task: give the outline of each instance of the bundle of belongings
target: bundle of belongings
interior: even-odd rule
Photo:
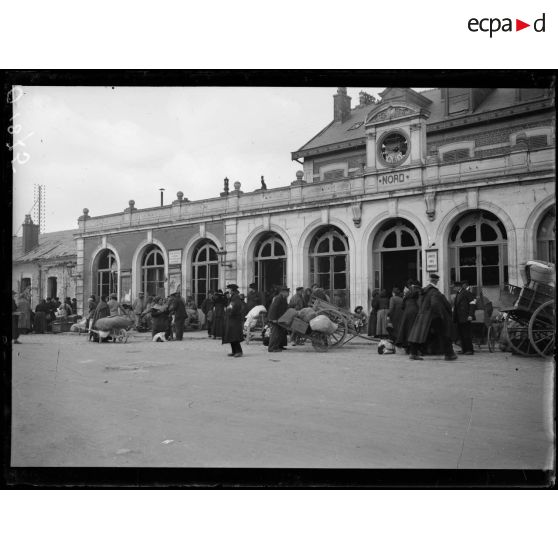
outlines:
[[[98,319],[95,323],[94,329],[102,331],[109,331],[113,329],[118,329],[122,328],[127,329],[134,325],[134,320],[128,316],[120,315],[108,317]]]
[[[256,305],[247,313],[244,326],[246,332],[248,331],[256,326],[260,313],[266,312],[266,307],[262,305]]]
[[[87,320],[88,319],[84,318],[83,319],[77,322],[71,326],[70,331],[73,332],[77,332],[82,333],[87,332]]]
[[[396,352],[394,343],[388,339],[382,339],[378,344],[377,350],[379,354],[393,354]]]
[[[306,333],[309,325],[311,330],[323,333],[327,335],[331,335],[337,330],[338,326],[325,315],[319,315],[311,308],[304,308],[298,311],[293,308],[289,308],[278,320],[279,325],[296,333]]]

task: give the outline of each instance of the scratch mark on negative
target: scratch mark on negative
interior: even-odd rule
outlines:
[[[55,373],[55,382],[56,384],[58,368],[60,352],[60,347],[58,348],[57,359]]]
[[[472,421],[472,414],[474,398],[472,396],[471,398],[471,403],[469,420],[467,430],[463,439],[462,444],[460,455],[457,464],[457,469],[459,469],[459,466],[463,453],[466,440],[469,433]]]

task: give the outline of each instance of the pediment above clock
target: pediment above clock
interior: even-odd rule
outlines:
[[[401,119],[408,119],[417,116],[424,116],[428,117],[429,115],[425,110],[419,107],[406,103],[396,102],[398,103],[385,103],[375,107],[368,115],[366,121],[366,125],[374,125]]]

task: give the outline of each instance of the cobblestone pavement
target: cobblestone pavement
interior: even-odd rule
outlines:
[[[378,356],[375,344],[360,339],[327,353],[317,353],[309,346],[291,347],[284,353],[269,353],[258,341],[244,346],[245,356],[240,359],[226,358],[229,347],[207,337],[205,332],[189,332],[182,342],[151,343],[149,334],[132,333],[128,343],[89,343],[85,335],[69,334],[20,336],[21,345],[13,345],[12,466],[259,467],[418,468],[488,468],[541,469],[552,467],[553,439],[552,423],[554,363],[498,352],[491,354],[486,349],[449,363],[441,357],[428,357],[423,361],[411,361],[403,354]]]

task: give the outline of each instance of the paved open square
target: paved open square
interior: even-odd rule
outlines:
[[[200,332],[187,333],[183,342],[151,343],[149,334],[132,333],[127,343],[90,343],[85,335],[71,334],[21,335],[21,344],[13,346],[12,466],[179,467],[444,468],[549,469],[552,465],[554,436],[552,419],[553,363],[539,358],[524,358],[501,352],[489,353],[486,349],[449,363],[441,357],[426,357],[424,361],[411,361],[403,354],[377,355],[376,344],[358,339],[327,353],[316,353],[310,345],[291,347],[283,353],[268,353],[259,341],[244,345],[244,358],[226,358],[230,348]]]

